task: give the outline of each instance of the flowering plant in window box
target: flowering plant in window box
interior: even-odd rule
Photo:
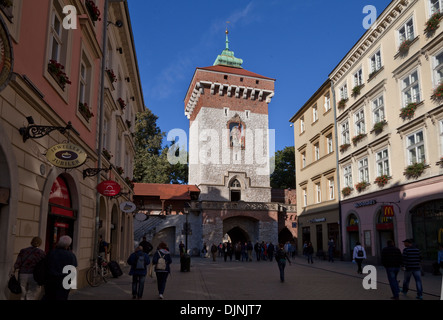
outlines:
[[[439,28],[440,20],[442,20],[443,16],[443,14],[439,12],[436,12],[429,18],[425,25],[425,29],[424,32],[427,33],[431,33],[435,31],[435,30]]]
[[[127,185],[132,189],[134,188],[134,184],[133,179],[132,181],[129,177],[125,177],[124,180]]]
[[[109,161],[113,156],[107,149],[103,148],[102,153],[105,158]]]
[[[118,100],[117,100],[122,110],[123,109],[126,107],[126,104],[122,98],[118,98]]]
[[[343,152],[347,150],[350,146],[350,144],[346,143],[341,145],[340,144],[340,148],[339,146],[341,152]]]
[[[355,187],[359,193],[360,192],[363,191],[368,185],[369,187],[369,183],[365,181],[362,181],[358,183],[355,186]]]
[[[416,162],[410,165],[405,168],[404,175],[408,178],[418,178],[423,172],[426,166],[425,161],[421,162]]]
[[[431,97],[434,100],[439,100],[443,99],[443,81],[442,81],[437,88],[435,88]]]
[[[408,51],[412,43],[412,41],[408,39],[406,40],[404,40],[400,45],[398,50],[400,54],[406,54]]]
[[[124,171],[122,167],[117,167],[115,168],[118,174],[121,175],[125,172]]]
[[[54,60],[50,60],[48,66],[48,70],[49,72],[58,83],[63,90],[64,90],[66,84],[71,84],[71,82],[65,72],[63,71],[65,68],[63,65]]]
[[[95,1],[89,0],[85,0],[85,4],[91,17],[91,18],[94,22],[97,21],[101,21],[100,14],[101,16],[101,12],[100,11],[94,2]]]
[[[349,99],[342,98],[338,103],[338,108],[343,108],[345,107],[348,100]]]
[[[361,88],[364,86],[360,85],[356,85],[352,90],[352,96],[355,97],[360,94],[361,90]]]
[[[117,78],[113,70],[111,69],[106,69],[106,72],[109,77],[110,78],[112,83],[117,82]]]
[[[84,103],[80,102],[79,105],[79,110],[80,112],[89,123],[89,119],[95,115],[91,112],[89,107],[87,103]]]
[[[356,144],[366,136],[368,134],[361,133],[359,134],[358,135],[353,137],[352,140],[354,144]]]
[[[402,108],[400,113],[400,117],[404,119],[409,118],[409,119],[413,117],[417,108],[417,103],[411,102],[410,102],[403,108]]]
[[[347,196],[351,194],[349,193],[351,193],[353,189],[351,187],[347,186],[348,187],[344,187],[342,190],[342,194],[343,196]]]
[[[378,177],[377,176],[374,182],[380,187],[382,187],[388,183],[388,182],[391,178],[390,176],[386,175],[382,175]]]
[[[374,124],[373,130],[375,133],[379,133],[383,131],[384,126],[387,125],[387,121],[385,120],[383,120]]]

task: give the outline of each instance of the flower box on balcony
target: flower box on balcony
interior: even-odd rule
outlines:
[[[410,165],[405,168],[404,175],[408,178],[418,178],[424,171],[424,170],[427,166],[424,161],[422,162],[417,162]]]
[[[122,110],[126,107],[126,104],[122,98],[118,98],[117,102],[118,102]]]
[[[433,100],[438,101],[443,100],[443,82],[441,82],[437,88],[435,88],[431,97]]]
[[[434,32],[439,28],[440,22],[442,20],[443,16],[443,14],[439,12],[436,12],[429,18],[425,25],[425,30],[423,31],[427,34],[430,34]]]
[[[378,134],[383,131],[384,126],[387,125],[387,121],[385,120],[383,120],[374,124],[373,131],[377,134]]]
[[[100,14],[101,16],[101,12],[100,11],[94,2],[95,1],[89,0],[85,0],[85,4],[91,17],[92,21],[96,22],[97,21],[101,21]]]
[[[88,122],[89,122],[90,118],[94,116],[95,115],[91,112],[89,107],[87,103],[81,103],[80,101],[79,106],[79,111]]]
[[[103,148],[102,153],[105,158],[109,161],[110,161],[113,156],[111,154],[107,149]]]
[[[341,152],[343,152],[347,150],[350,146],[350,144],[346,143],[341,145],[340,144],[340,148],[339,146]]]
[[[359,135],[353,137],[352,140],[353,144],[357,144],[360,141],[365,137],[367,136],[367,134],[362,133],[358,134]]]
[[[404,121],[407,117],[409,119],[413,117],[417,108],[418,104],[413,102],[409,102],[405,107],[401,109],[400,116]]]
[[[48,64],[48,71],[51,75],[57,82],[64,91],[66,84],[71,84],[71,82],[65,72],[63,71],[65,68],[63,65],[54,60],[50,60]]]
[[[351,194],[351,193],[353,189],[350,187],[344,187],[342,190],[342,195],[345,197]]]
[[[127,185],[132,189],[134,189],[134,183],[129,177],[125,177],[124,180]]]
[[[400,45],[398,50],[400,54],[404,55],[408,53],[410,47],[413,41],[408,39],[406,40],[404,40]]]
[[[386,175],[382,175],[378,177],[377,177],[374,182],[380,187],[382,187],[386,185],[391,178],[390,176]]]
[[[352,90],[352,95],[354,98],[359,95],[363,86],[364,85],[356,85]]]
[[[341,99],[338,103],[338,108],[343,108],[345,107],[348,100],[349,99],[342,98],[344,99]]]
[[[355,186],[356,190],[359,192],[364,191],[362,190],[366,189],[367,186],[369,186],[369,183],[365,181],[364,181],[357,183]]]
[[[115,168],[118,174],[121,175],[125,172],[124,171],[122,167],[117,167]]]
[[[106,72],[109,77],[111,81],[111,83],[117,82],[117,77],[112,69],[106,69]]]

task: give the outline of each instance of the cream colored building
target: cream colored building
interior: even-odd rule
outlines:
[[[341,229],[343,237],[343,252],[347,258],[358,240],[365,246],[369,259],[378,260],[382,249],[390,237],[402,249],[404,239],[413,238],[416,244],[422,251],[426,259],[434,259],[443,235],[443,168],[442,164],[443,148],[443,115],[442,100],[432,99],[434,91],[443,81],[443,25],[432,32],[425,32],[425,25],[434,12],[443,12],[443,2],[439,0],[395,0],[382,12],[371,28],[367,30],[330,74],[336,105],[339,154],[338,161],[340,183],[342,220]],[[405,174],[411,164],[416,169],[425,168],[414,177]],[[412,107],[416,111],[405,117],[401,115],[403,107]],[[377,177],[389,177],[386,184],[378,184]],[[401,53],[400,46],[407,39],[408,49]]]
[[[105,90],[103,127],[100,122],[100,106],[101,68],[104,52],[102,45],[105,22],[96,18],[88,9],[85,1],[50,0],[46,2],[14,0],[11,7],[0,6],[0,13],[9,31],[13,50],[13,72],[11,80],[0,94],[0,286],[5,289],[9,273],[21,249],[29,247],[32,237],[37,236],[43,239],[42,249],[49,251],[61,235],[68,234],[73,238],[72,249],[78,260],[78,288],[86,285],[85,273],[94,257],[98,233],[111,245],[111,254],[108,259],[124,262],[133,249],[133,216],[120,211],[120,204],[132,198],[131,182],[135,149],[132,134],[136,112],[143,111],[144,105],[127,1],[111,2],[109,8],[109,17],[106,68],[113,69],[117,79],[113,83],[106,74],[104,85]],[[52,164],[46,156],[49,148],[67,141],[85,150],[87,161],[79,167],[65,170]],[[84,176],[85,170],[97,168],[101,159],[101,168],[109,169],[113,165],[110,171],[101,171],[101,181],[111,179],[121,185],[121,194],[117,197],[106,197],[97,192],[97,176]],[[73,129],[64,133],[54,130],[40,138],[32,137],[25,140],[23,134],[33,123],[38,126],[57,127],[65,128],[71,122]],[[77,29],[63,29],[64,12],[65,5],[74,5],[77,15]],[[58,76],[50,71],[50,60],[54,60],[63,65],[70,82],[63,84]],[[110,160],[106,160],[99,147],[99,134],[104,136],[104,146],[113,156]],[[103,19],[104,1],[92,1],[99,9]],[[7,290],[1,290],[0,299],[15,298],[7,296]],[[118,102],[121,97],[126,103],[124,110]],[[79,107],[86,102],[90,113]],[[124,169],[124,174],[117,171],[118,166]]]
[[[298,250],[301,254],[303,244],[307,241],[312,243],[315,252],[328,252],[328,242],[331,237],[335,241],[337,251],[334,253],[339,255],[339,220],[335,137],[334,114],[331,86],[329,78],[300,109],[290,120],[293,124],[295,139],[297,203]]]

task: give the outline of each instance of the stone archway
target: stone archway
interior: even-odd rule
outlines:
[[[253,218],[244,216],[235,216],[225,219],[223,222],[223,235],[228,234],[231,239],[231,243],[235,243],[239,241],[243,241],[245,242],[250,241],[253,243],[259,240],[259,221]]]

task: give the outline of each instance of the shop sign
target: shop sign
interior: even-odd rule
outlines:
[[[316,218],[318,219],[313,219],[309,220],[310,223],[314,223],[325,222],[326,220],[326,218]]]
[[[69,143],[59,144],[52,147],[46,152],[46,157],[50,163],[59,168],[67,169],[71,169],[76,168],[82,165],[86,162],[87,155],[85,151],[80,147],[76,145]]]
[[[355,208],[359,208],[361,207],[374,205],[378,202],[375,200],[369,200],[360,202],[354,204]]]
[[[131,213],[135,211],[136,207],[136,205],[132,202],[128,201],[120,204],[120,210],[126,213]]]
[[[105,196],[111,197],[115,196],[119,194],[121,189],[120,185],[116,182],[111,180],[106,180],[97,185],[97,191],[101,194]]]
[[[387,205],[389,206],[383,206],[383,216],[386,217],[393,217],[394,215],[394,207],[391,205]]]

